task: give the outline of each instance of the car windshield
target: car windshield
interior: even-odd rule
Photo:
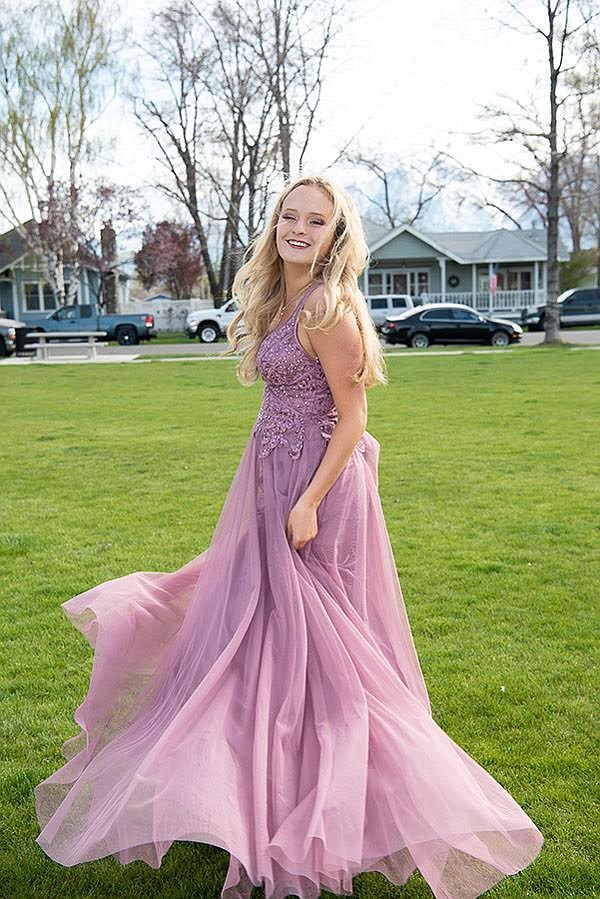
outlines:
[[[567,299],[575,293],[575,288],[568,289],[570,290],[565,291],[557,297],[557,303],[561,303],[565,300]]]

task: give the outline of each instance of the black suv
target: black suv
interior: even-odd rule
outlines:
[[[575,288],[567,291],[560,295],[557,300],[559,307],[560,327],[567,327],[571,325],[591,325],[600,324],[600,288]],[[544,326],[545,305],[541,305],[522,310],[521,317],[521,324],[528,327],[529,331],[543,330]]]

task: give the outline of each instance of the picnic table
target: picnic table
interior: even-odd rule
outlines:
[[[86,351],[85,358],[92,359],[97,358],[96,350],[98,346],[107,346],[108,342],[99,340],[99,338],[108,336],[106,331],[53,331],[49,332],[34,332],[27,334],[26,339],[27,344],[36,347],[36,359],[45,361],[58,355],[49,352],[51,348],[63,348],[75,345],[84,347]]]

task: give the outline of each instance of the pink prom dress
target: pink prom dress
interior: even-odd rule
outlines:
[[[365,430],[346,466],[318,508],[318,535],[297,551],[285,533],[288,514],[317,469],[337,420],[333,398],[319,360],[308,354],[298,340],[296,324],[309,288],[292,314],[262,340],[256,362],[265,384],[262,405],[236,471],[208,548],[174,573],[137,572],[109,580],[62,603],[63,611],[95,649],[88,695],[73,714],[81,731],[62,745],[66,763],[35,788],[40,845],[49,857],[65,867],[111,855],[122,865],[138,859],[157,869],[174,840],[197,841],[224,848],[230,855],[221,899],[249,899],[253,886],[264,885],[265,899],[316,899],[322,890],[350,896],[353,874],[377,870],[399,885],[418,869],[438,899],[472,899],[529,864],[539,852],[543,836],[514,799],[434,722],[404,605],[378,491],[379,442]]]

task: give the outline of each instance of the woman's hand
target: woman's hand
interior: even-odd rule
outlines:
[[[301,496],[289,513],[287,525],[287,536],[292,542],[293,547],[297,550],[302,549],[308,541],[314,538],[318,532],[317,513],[316,506],[312,504]]]

